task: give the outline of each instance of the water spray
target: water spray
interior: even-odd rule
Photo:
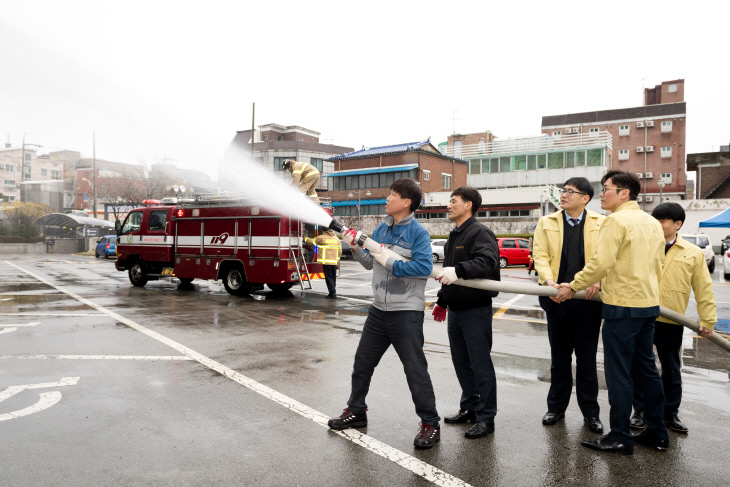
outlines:
[[[514,282],[497,281],[486,279],[472,279],[466,280],[458,279],[449,285],[457,285],[476,289],[517,294],[525,294],[549,297],[556,296],[560,291],[554,287]],[[357,232],[353,242],[366,249],[372,254],[379,254],[384,251],[392,259],[405,261],[409,260],[376,242],[360,231]],[[690,329],[699,334],[700,323],[665,307],[660,307],[660,315]],[[730,341],[714,332],[708,340],[730,353]],[[330,223],[329,228],[341,233],[348,228],[334,218]],[[585,291],[575,293],[573,299],[579,299],[586,300]],[[600,294],[590,300],[601,302]],[[438,273],[435,269],[429,276],[435,278]]]

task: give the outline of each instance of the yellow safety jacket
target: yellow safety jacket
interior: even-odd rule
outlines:
[[[565,218],[562,210],[540,218],[536,227],[533,239],[533,256],[535,269],[539,276],[539,283],[543,284],[549,279],[557,282],[561,261]],[[585,260],[588,261],[595,251],[602,223],[606,217],[590,211],[586,210],[583,239]]]
[[[289,170],[293,176],[293,182],[294,186],[298,186],[301,180],[309,176],[319,172],[314,166],[308,163],[304,162],[299,162],[295,161],[290,165]]]
[[[688,242],[678,235],[676,241],[666,254],[660,287],[660,305],[682,314],[686,312],[691,290],[694,292],[701,325],[706,328],[713,329],[717,319],[715,297],[713,290],[711,277],[702,250],[698,247]],[[657,321],[675,324],[675,322],[660,316]]]
[[[636,201],[629,201],[619,206],[602,224],[596,250],[587,263],[570,284],[572,289],[576,291],[584,290],[598,281],[602,281],[601,292],[602,302],[609,305],[640,308],[658,306],[660,302],[659,295],[659,284],[665,259],[664,250],[665,241],[662,228],[658,221],[640,209]]]
[[[317,255],[317,263],[328,265],[338,265],[342,252],[339,238],[326,235],[318,235],[315,239],[309,238],[304,239],[305,243],[316,247]]]

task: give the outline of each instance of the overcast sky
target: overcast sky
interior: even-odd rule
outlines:
[[[25,133],[26,142],[43,145],[41,152],[66,148],[90,156],[95,132],[97,157],[132,163],[169,163],[203,170],[215,177],[215,166],[237,131],[251,128],[251,104],[256,101],[256,124],[299,125],[321,132],[321,141],[356,148],[430,139],[437,144],[454,131],[465,133],[490,130],[501,138],[540,134],[541,116],[643,105],[642,86],[651,87],[665,80],[685,79],[687,110],[687,153],[710,151],[730,142],[730,66],[728,62],[730,2],[486,2],[378,2],[311,2],[61,1],[27,1],[3,2],[0,20],[0,124],[3,140],[19,146]]]

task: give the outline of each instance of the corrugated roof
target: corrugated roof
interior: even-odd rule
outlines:
[[[76,214],[50,213],[39,218],[33,223],[40,225],[60,226],[69,228],[86,227],[109,228],[114,228],[115,224],[109,221]]]
[[[542,128],[548,127],[566,125],[598,123],[605,122],[622,120],[664,116],[686,114],[686,102],[652,105],[631,108],[586,112],[542,117]]]
[[[398,144],[386,146],[367,148],[365,146],[360,150],[333,157],[339,159],[377,155],[411,151],[420,149],[423,146],[430,143],[430,138],[417,142]]]
[[[334,172],[323,176],[324,177],[345,176],[360,175],[378,173],[396,172],[418,168],[418,163],[412,164],[392,166],[388,166],[375,168],[357,169]]]
[[[336,201],[331,203],[332,207],[351,206],[358,206],[358,200],[348,200],[346,201]],[[373,200],[361,200],[359,205],[377,205],[386,203],[386,199],[377,199]]]

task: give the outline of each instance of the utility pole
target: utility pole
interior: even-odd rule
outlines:
[[[96,169],[95,146],[95,133],[92,133],[92,140],[93,162],[92,166],[93,174],[93,185],[92,189],[93,199],[93,212],[92,217],[96,219]]]
[[[253,102],[252,115],[252,123],[251,144],[251,159],[254,160],[254,147],[255,125],[255,102]]]

